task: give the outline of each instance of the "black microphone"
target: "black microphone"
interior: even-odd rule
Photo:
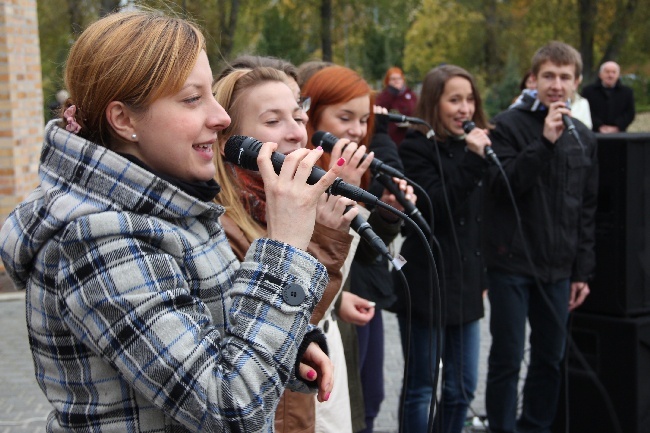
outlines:
[[[224,153],[226,160],[243,168],[250,170],[258,171],[257,157],[263,144],[262,142],[252,137],[234,135],[229,138],[225,145]],[[358,187],[348,184],[338,177],[328,189],[328,192],[333,195],[340,195],[351,199],[358,202],[362,202],[371,205],[375,205],[380,201],[377,197]],[[279,174],[283,163],[285,159],[285,155],[277,152],[272,152],[271,161],[274,168],[275,172]],[[308,184],[312,185],[318,182],[326,172],[319,167],[314,166],[307,180]]]
[[[582,150],[583,155],[585,151],[584,146],[580,138],[577,130],[576,129],[571,117],[566,114],[562,114],[562,120],[569,134],[573,136],[580,146]]]
[[[490,145],[486,145],[484,148],[485,155],[492,161],[497,165],[500,165],[500,162],[497,156],[493,150]],[[474,122],[470,120],[465,120],[462,124],[463,131],[468,135],[476,126]]]
[[[313,134],[311,142],[315,146],[321,146],[323,150],[329,153],[331,152],[334,146],[339,139],[331,133],[322,131],[317,131]],[[380,172],[388,175],[392,177],[396,177],[402,179],[405,177],[400,171],[388,165],[376,158],[374,158],[370,165],[370,169],[374,172]],[[365,154],[361,160],[365,160],[366,156]]]
[[[562,114],[562,120],[568,132],[572,134],[576,133],[576,129],[571,117],[566,114]]]
[[[411,117],[397,113],[390,113],[383,114],[385,113],[376,113],[376,116],[386,116],[389,121],[400,123],[408,122],[410,123],[427,125],[427,123],[422,119],[414,117]]]
[[[381,255],[392,260],[391,255],[386,245],[383,241],[374,231],[371,226],[359,213],[351,222],[350,227],[356,232]],[[344,213],[353,207],[351,206],[347,206]]]
[[[407,200],[403,193],[391,178],[384,174],[378,174],[376,178],[390,193],[394,195],[400,204],[404,207],[406,215],[412,218],[423,230],[428,236],[432,233],[429,225],[417,207],[411,201]]]

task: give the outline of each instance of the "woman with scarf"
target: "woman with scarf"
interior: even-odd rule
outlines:
[[[234,255],[219,220],[225,209],[212,201],[221,188],[214,180],[213,148],[219,133],[232,121],[211,93],[213,78],[202,33],[189,21],[152,12],[133,11],[111,14],[90,25],[73,44],[65,67],[65,83],[70,95],[62,108],[61,118],[48,123],[39,167],[40,185],[9,215],[0,233],[4,265],[17,287],[26,289],[27,326],[37,381],[53,407],[44,431],[143,432],[270,432],[279,397],[287,387],[314,393],[324,402],[331,393],[332,366],[326,354],[323,334],[308,323],[328,281],[325,268],[306,252],[313,230],[318,200],[342,170],[337,165],[312,187],[305,182],[321,152],[301,149],[287,156],[282,174],[275,174],[270,158],[277,145],[264,143],[258,159],[266,197],[267,237],[254,240],[241,263]]]
[[[311,76],[304,83],[301,89],[304,97],[309,97],[311,101],[310,117],[306,127],[310,136],[317,131],[326,131],[341,139],[334,147],[331,154],[324,154],[319,163],[323,168],[327,168],[343,154],[348,162],[341,175],[346,182],[360,186],[373,192],[394,207],[403,210],[402,204],[378,182],[372,182],[372,174],[368,169],[375,154],[371,151],[363,161],[356,154],[346,157],[351,147],[355,150],[358,143],[364,154],[369,145],[372,150],[375,117],[374,93],[366,81],[357,72],[345,67],[334,65],[325,65]],[[358,350],[346,351],[352,390],[354,390],[354,377],[360,382],[362,396],[357,401],[351,391],[353,407],[352,414],[354,419],[361,418],[360,427],[354,429],[355,432],[371,432],[384,395],[383,369],[384,341],[381,311],[377,308],[373,317],[367,324],[356,323],[351,339],[358,342]],[[349,279],[349,291],[372,301],[382,308],[391,304],[394,298],[393,287],[388,268],[388,260],[370,248],[366,242],[361,242],[352,262]],[[368,209],[363,210],[368,222],[387,245],[398,235],[402,222],[393,214],[377,207],[368,214]],[[402,180],[396,183],[408,199],[415,200],[412,188]],[[375,273],[375,278],[354,278],[370,268]],[[389,147],[395,155],[393,161],[399,160],[395,145]],[[321,417],[321,419],[335,419],[336,413]],[[330,406],[321,405],[320,410],[329,412]],[[380,159],[385,162],[390,160],[382,154]]]
[[[221,78],[214,86],[216,98],[236,120],[219,134],[220,153],[216,155],[217,179],[223,190],[217,199],[228,210],[222,221],[236,254],[243,254],[253,240],[263,235],[267,229],[266,212],[267,202],[260,174],[239,167],[225,160],[223,156],[226,143],[234,135],[250,136],[265,141],[272,141],[278,144],[278,152],[288,155],[307,146],[307,135],[304,122],[305,114],[291,89],[292,81],[284,72],[268,67],[256,67],[252,69],[236,69]],[[349,233],[350,222],[359,212],[353,206],[347,213],[345,208],[356,204],[349,199],[324,194],[319,201],[316,226],[307,251],[317,258],[325,265],[330,276],[330,282],[312,317],[312,323],[318,324],[331,309],[333,300],[339,295],[343,277],[342,269],[351,247],[352,237]],[[278,408],[275,421],[276,431],[287,432],[315,432],[316,413],[313,395],[285,392]],[[326,323],[323,327],[335,367],[335,376],[339,371],[345,371],[345,364],[339,363],[337,355],[342,344],[333,324]],[[369,302],[349,293],[347,299],[362,320],[372,316],[373,310]],[[327,405],[336,405],[343,395],[348,406],[347,383],[342,383],[331,396]],[[345,165],[345,159],[339,158],[336,165]],[[340,417],[345,420],[345,411],[340,411]]]

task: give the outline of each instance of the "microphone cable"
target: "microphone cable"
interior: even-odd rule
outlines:
[[[378,199],[374,205],[385,209],[393,213],[412,226],[422,242],[427,248],[427,254],[430,264],[428,276],[428,287],[431,287],[429,303],[431,312],[429,316],[430,338],[433,339],[433,316],[436,300],[438,305],[437,324],[438,337],[435,344],[440,345],[442,339],[440,334],[442,310],[440,282],[438,275],[438,269],[432,251],[432,245],[436,244],[441,258],[442,252],[438,243],[432,233],[431,227],[427,224],[423,217],[418,218],[420,225],[414,221],[407,215]],[[325,151],[330,151],[338,138],[329,133],[319,130],[312,138],[313,145],[321,145]],[[406,209],[411,207],[403,204],[407,202],[402,193],[394,184],[390,178],[384,173],[385,177],[378,177],[381,182],[400,202]],[[405,397],[408,386],[408,367],[410,354],[407,350],[405,354],[405,368],[403,380],[403,396],[401,406],[400,427],[403,427],[403,418]],[[408,314],[407,328],[406,332],[409,337],[407,345],[410,351],[411,319],[411,299],[410,290],[406,284],[404,289],[409,290],[407,297],[409,302],[407,306]],[[439,374],[440,348],[436,349],[437,361],[430,372],[433,378],[434,388],[436,390]],[[426,193],[423,188],[399,172],[400,178],[404,179],[416,189],[424,192],[423,197],[426,197],[430,212],[433,222],[433,213],[431,204]],[[399,259],[388,258],[396,269],[402,275],[401,268],[406,262],[400,255]],[[428,126],[427,139],[434,136],[433,128],[424,121],[419,121]],[[380,167],[375,167],[374,173],[377,177],[382,175]],[[419,213],[418,208],[410,210],[417,217]],[[428,232],[429,240],[424,233],[422,228]],[[433,347],[433,340],[428,346]],[[385,164],[380,164],[382,168]]]
[[[440,332],[441,326],[441,299],[440,280],[438,276],[438,268],[429,241],[422,230],[419,225],[405,214],[384,202],[378,201],[375,206],[381,207],[397,215],[408,223],[426,247],[426,255],[430,265],[430,271],[428,276],[431,289],[429,303],[432,313],[435,308],[434,303],[436,300],[438,305],[437,324],[438,335]],[[408,367],[410,356],[409,351],[405,351],[404,360],[404,375],[403,380],[400,422],[400,431],[403,427],[404,407],[406,392],[408,385]],[[411,299],[409,285],[403,286],[407,292],[407,298],[409,302],[407,305],[407,311],[408,317],[406,334],[408,334],[407,347],[410,351],[411,319]],[[436,351],[436,361],[429,372],[433,378],[434,390],[437,389],[438,377],[439,375],[440,351],[439,347]],[[393,259],[393,263],[398,273],[402,274],[401,268],[405,263],[403,260]],[[439,334],[435,345],[439,346],[441,342],[441,336]],[[430,322],[430,327],[433,327],[433,314],[429,316]],[[433,347],[433,341],[430,340],[429,348]],[[429,335],[433,340],[433,331]],[[434,426],[430,423],[429,431]]]
[[[409,217],[419,224],[427,236],[431,236],[431,229],[429,223],[426,221],[417,207],[406,199],[401,191],[389,176],[382,173],[376,172],[374,178],[384,186],[387,190],[395,196],[405,209]],[[405,180],[415,188],[414,184],[410,180],[405,178]],[[427,201],[430,206],[430,202],[428,199]]]

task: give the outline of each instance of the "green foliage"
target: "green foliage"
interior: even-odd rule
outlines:
[[[630,74],[628,75],[623,75],[621,78],[622,83],[632,88],[634,93],[636,112],[650,111],[650,81],[648,76],[636,74]]]
[[[264,25],[257,46],[256,53],[260,55],[269,55],[285,59],[297,65],[307,60],[309,55],[305,50],[299,36],[301,32],[299,28],[286,17],[282,15],[277,7],[271,7],[265,15]]]
[[[433,0],[423,0],[422,6],[416,13],[415,19],[406,36],[406,45],[404,57],[404,65],[407,71],[422,77],[432,68],[443,63],[451,63],[471,69],[472,64],[482,56],[475,42],[484,23],[483,18],[479,13],[467,10],[460,4],[456,2]]]
[[[485,109],[490,118],[508,108],[520,93],[519,85],[521,81],[523,74],[518,67],[518,62],[514,53],[510,53],[502,80],[498,82],[483,92]]]
[[[376,26],[368,26],[363,37],[366,44],[366,49],[364,53],[365,59],[363,66],[367,79],[371,81],[381,80],[389,67],[394,66],[401,66],[401,55],[403,48],[403,44],[396,45],[395,41],[390,39],[388,35]],[[392,41],[393,47],[390,47]]]
[[[395,65],[403,68],[413,89],[428,70],[441,63],[454,63],[466,68],[478,79],[490,115],[504,109],[518,92],[517,85],[535,50],[551,39],[562,40],[578,48],[580,44],[580,0],[358,0],[354,1],[332,0],[332,44],[334,61],[359,71],[372,85],[379,83],[388,67]],[[270,55],[289,60],[296,64],[321,57],[320,0],[125,0],[121,3],[137,3],[178,15],[186,15],[198,23],[206,34],[208,55],[214,71],[218,71],[223,62],[243,53]],[[594,69],[617,36],[622,41],[614,56],[626,74],[633,73],[640,77],[650,77],[650,0],[601,0],[596,2],[595,35],[593,46]],[[77,33],[98,16],[102,4],[109,4],[110,0],[37,0],[45,103],[49,103],[62,85],[62,70],[68,50]],[[638,105],[650,105],[647,80],[632,82]],[[625,20],[621,18],[629,6],[634,6],[634,13]],[[229,20],[236,16],[234,27]]]

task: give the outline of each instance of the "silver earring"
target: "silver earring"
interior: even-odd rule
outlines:
[[[134,140],[138,139],[137,138],[137,136],[135,133],[131,135],[131,138]]]

